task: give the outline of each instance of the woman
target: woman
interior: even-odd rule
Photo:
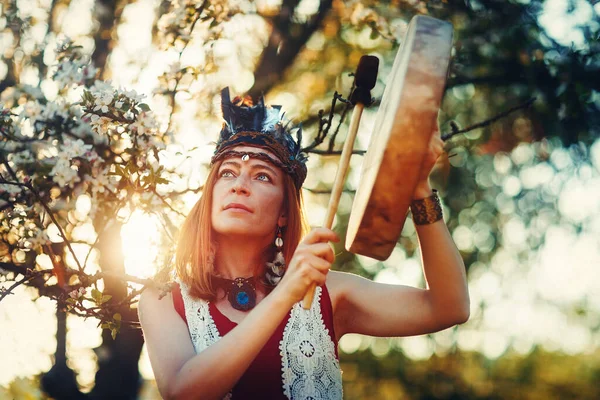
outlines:
[[[464,264],[442,219],[438,197],[428,183],[429,172],[443,150],[440,135],[434,135],[411,208],[421,247],[427,289],[376,283],[358,276],[329,270],[335,256],[328,242],[338,242],[337,234],[326,228],[312,229],[307,235],[302,211],[301,187],[306,175],[306,158],[300,151],[301,133],[295,142],[287,125],[282,124],[278,107],[231,103],[227,87],[222,93],[223,126],[203,195],[188,216],[182,228],[177,250],[176,269],[178,285],[172,293],[160,299],[156,289],[147,289],[140,298],[139,314],[157,384],[162,396],[169,399],[200,398],[204,399],[247,398],[338,399],[342,397],[341,374],[337,357],[337,342],[346,332],[388,337],[426,334],[465,322],[470,314]],[[317,288],[311,310],[302,310],[300,302],[313,283]]]

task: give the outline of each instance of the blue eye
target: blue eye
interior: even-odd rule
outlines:
[[[259,175],[258,173],[257,179],[267,182],[271,182],[271,180],[270,176],[264,173],[260,173]]]

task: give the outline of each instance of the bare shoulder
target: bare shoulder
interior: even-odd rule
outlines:
[[[165,327],[168,327],[165,333],[178,334],[187,333],[187,325],[175,308],[172,293],[162,293],[159,289],[152,287],[148,287],[140,296],[138,304],[138,313],[141,326],[146,336],[151,335],[157,331],[160,332],[165,330]],[[171,323],[166,324],[167,320]]]
[[[174,312],[172,294],[168,293],[162,296],[159,290],[153,287],[147,287],[140,296],[138,306],[138,311],[140,314],[147,314],[162,311],[166,311],[172,308]]]

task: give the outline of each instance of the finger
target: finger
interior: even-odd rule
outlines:
[[[325,266],[330,267],[334,259],[333,250],[321,247],[312,247],[315,246],[320,246],[324,244],[312,244],[314,245],[306,246],[302,250],[297,250],[291,260],[288,269],[302,269],[304,265],[316,264],[319,266]],[[328,245],[326,242],[324,245]]]
[[[306,283],[311,285],[314,284],[320,286],[326,283],[327,275],[328,270],[322,271],[316,268],[312,268],[306,273],[305,278],[307,279]]]
[[[301,268],[303,269],[305,273],[311,273],[310,270],[315,270],[322,274],[327,274],[331,267],[331,263],[322,258],[312,254],[308,254],[303,260]]]
[[[334,242],[338,242],[340,240],[338,235],[330,229],[323,227],[315,228],[304,238],[303,242],[306,244],[311,244],[330,241]]]
[[[331,267],[331,263],[324,259],[320,257],[316,256],[313,256],[315,257],[310,259],[311,265],[311,266],[317,270],[321,273],[326,274],[330,271]]]
[[[329,243],[325,242],[326,243],[317,243],[305,246],[304,250],[310,253],[322,258],[326,260],[330,263],[334,263],[335,257],[333,249]]]

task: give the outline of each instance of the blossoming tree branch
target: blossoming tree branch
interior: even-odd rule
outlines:
[[[9,295],[18,284],[31,283],[43,294],[64,303],[71,312],[83,316],[96,316],[105,327],[116,327],[121,317],[112,311],[132,302],[140,289],[134,291],[117,304],[110,304],[111,296],[98,291],[98,280],[104,278],[105,273],[88,274],[86,267],[95,243],[87,243],[89,250],[83,261],[74,252],[72,234],[79,227],[92,221],[99,234],[119,217],[118,212],[127,207],[156,213],[169,204],[166,198],[157,191],[157,185],[169,183],[168,172],[160,164],[160,153],[173,138],[169,132],[161,132],[153,114],[137,92],[113,88],[110,84],[95,79],[95,69],[82,53],[80,48],[67,41],[58,48],[58,63],[53,78],[61,87],[56,101],[47,101],[39,90],[27,86],[15,88],[0,112],[0,131],[2,138],[0,153],[0,233],[2,240],[0,271],[6,276],[9,272],[23,276],[10,287],[0,289],[0,300]],[[144,286],[153,282],[122,274],[119,278]],[[78,89],[82,95],[78,101],[69,102],[66,94]],[[38,257],[49,259],[52,268],[41,268]],[[75,266],[70,268],[64,260],[71,257]],[[77,203],[87,203],[83,213]],[[52,241],[48,231],[56,233]]]

